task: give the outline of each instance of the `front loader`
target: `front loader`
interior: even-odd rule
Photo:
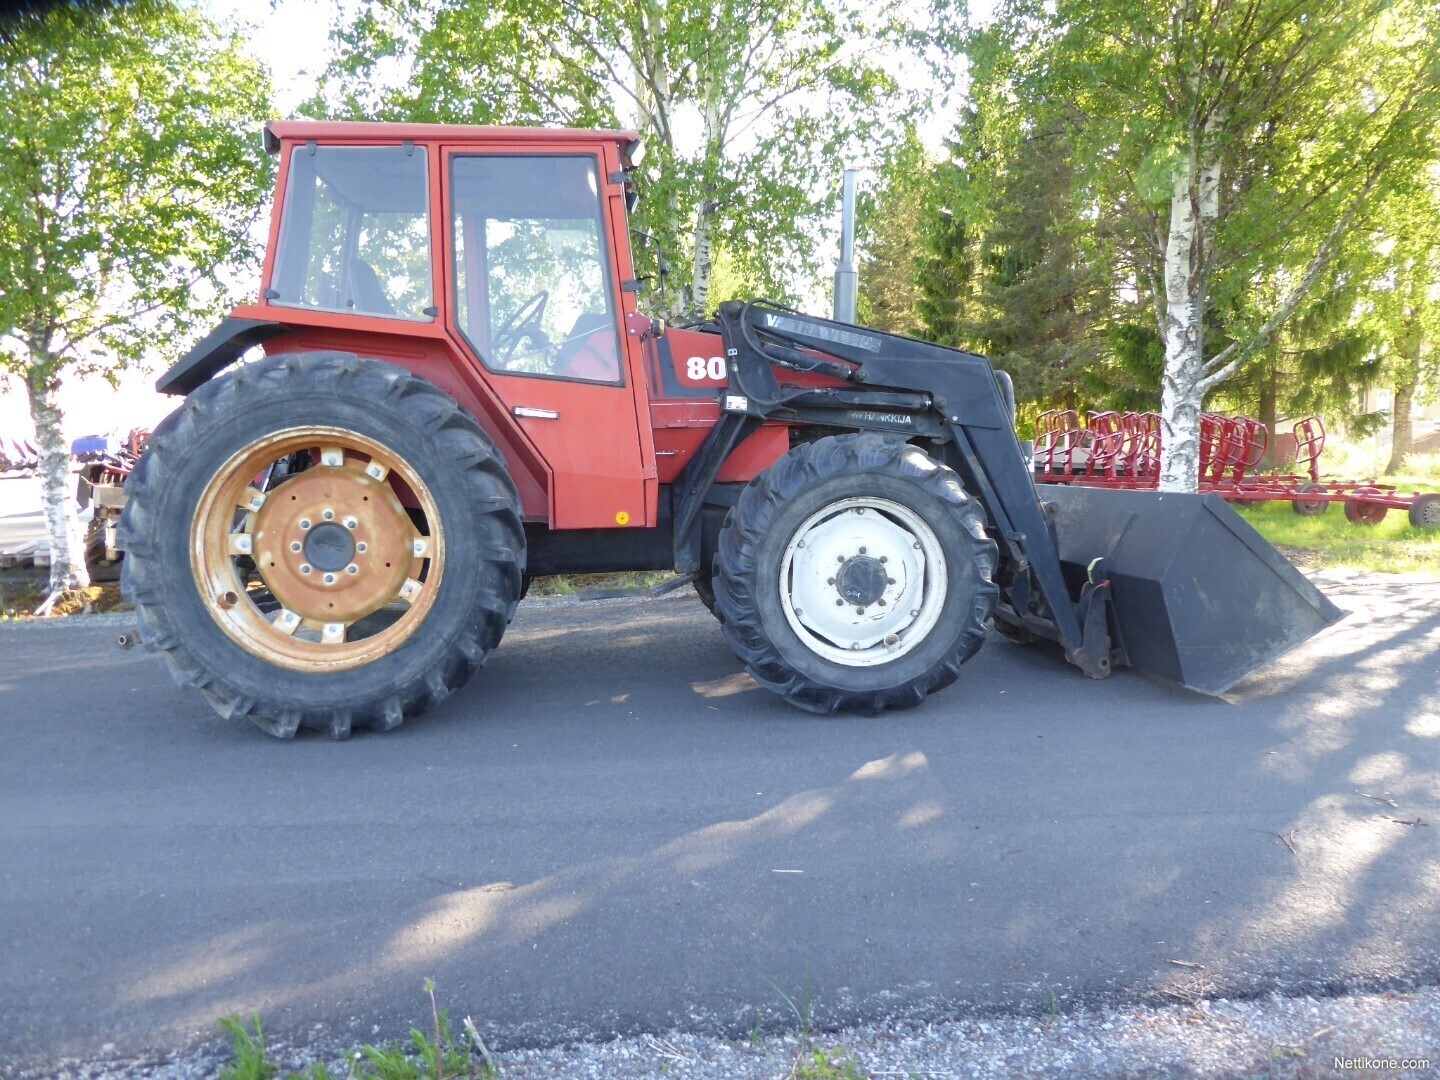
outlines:
[[[157,429],[127,487],[122,588],[137,610],[140,639],[225,716],[245,716],[276,736],[311,727],[342,738],[358,727],[388,730],[460,688],[494,650],[534,575],[671,569],[698,591],[752,677],[793,704],[820,713],[913,706],[954,681],[991,626],[1015,640],[1047,639],[1094,679],[1128,665],[1216,695],[1342,615],[1219,498],[1035,486],[1015,428],[1011,382],[980,356],[754,301],[725,303],[707,324],[669,328],[640,312],[628,224],[635,133],[279,121],[266,127],[266,147],[280,156],[278,189],[258,301],[238,308],[158,382],[185,400]]]

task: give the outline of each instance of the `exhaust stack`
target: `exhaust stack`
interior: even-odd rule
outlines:
[[[834,321],[855,324],[857,317],[858,274],[854,262],[854,250],[857,170],[847,169],[843,172],[842,191],[842,223],[840,257],[834,283]]]

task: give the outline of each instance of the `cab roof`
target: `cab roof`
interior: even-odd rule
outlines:
[[[432,141],[457,142],[476,141],[538,144],[583,141],[601,141],[625,144],[639,142],[639,134],[632,130],[589,130],[554,128],[371,122],[272,120],[264,126],[265,149],[272,154],[278,151],[281,140]]]

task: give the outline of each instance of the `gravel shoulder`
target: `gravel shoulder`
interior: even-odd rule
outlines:
[[[1440,990],[1429,988],[1407,993],[1355,994],[1326,999],[1270,997],[1251,1001],[1207,1000],[1122,1010],[1079,1010],[1042,1016],[992,1016],[940,1023],[864,1025],[802,1039],[794,1034],[738,1041],[679,1032],[493,1054],[500,1080],[671,1080],[777,1080],[795,1075],[797,1064],[824,1063],[859,1077],[972,1078],[1067,1077],[1117,1078],[1262,1076],[1298,1080],[1358,1073],[1421,1077],[1440,1073]],[[230,1062],[226,1053],[211,1049],[166,1060],[62,1062],[46,1073],[15,1073],[16,1079],[42,1075],[87,1080],[194,1080],[215,1075]],[[301,1069],[322,1061],[338,1076],[347,1073],[346,1049],[329,1046],[322,1032],[301,1048],[273,1042],[270,1056],[286,1069]]]

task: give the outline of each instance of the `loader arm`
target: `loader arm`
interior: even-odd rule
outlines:
[[[752,426],[766,419],[833,429],[883,432],[933,444],[932,454],[956,472],[968,492],[983,504],[1000,556],[994,617],[1014,638],[1047,638],[1060,644],[1067,660],[1093,678],[1105,678],[1115,666],[1130,666],[1214,696],[1343,617],[1343,613],[1218,496],[1101,491],[1052,485],[1041,500],[1014,428],[1014,405],[1008,377],[976,354],[807,315],[764,301],[722,304],[718,317],[730,380],[721,395],[721,419],[677,486],[676,557],[681,569],[698,569],[699,544],[694,522],[719,463]],[[786,369],[829,377],[832,386],[786,385],[781,380]]]

